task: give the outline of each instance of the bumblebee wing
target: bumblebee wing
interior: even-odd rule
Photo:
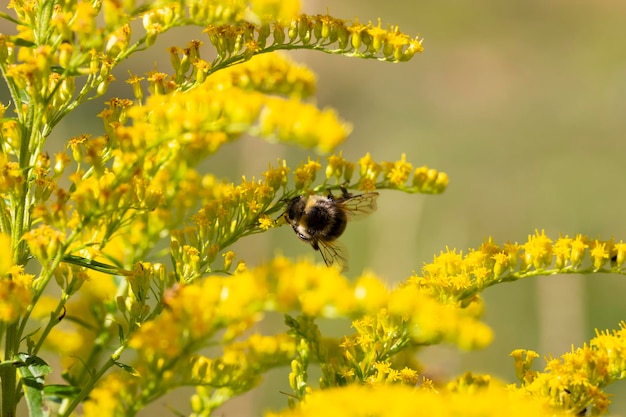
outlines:
[[[337,267],[342,272],[348,271],[348,252],[345,246],[339,241],[328,242],[319,240],[317,243],[317,249],[319,250],[326,265],[330,267]]]
[[[351,221],[361,219],[377,210],[377,198],[379,197],[379,193],[375,192],[371,192],[349,197],[341,198],[336,200],[337,205],[341,207],[348,215]]]

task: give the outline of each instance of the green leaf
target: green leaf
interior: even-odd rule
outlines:
[[[63,257],[63,262],[80,266],[101,272],[107,274],[114,275],[118,275],[122,274],[123,270],[115,266],[103,263],[85,258],[79,256],[71,255],[67,255]]]
[[[81,73],[75,68],[70,69],[59,66],[51,66],[51,71],[58,74],[62,75],[73,76],[78,76],[85,75]]]
[[[23,25],[24,23],[16,19],[4,12],[0,12],[0,18],[2,18],[12,22],[16,24]]]
[[[122,344],[124,340],[124,330],[122,326],[118,324],[118,333],[120,344]]]
[[[65,70],[65,68],[60,66],[51,66],[50,68],[53,73],[60,74],[64,74]]]
[[[128,365],[116,361],[114,364],[128,373],[134,376],[140,376],[140,374],[132,367]]]
[[[32,356],[25,353],[19,353],[18,356],[22,362],[14,362],[20,372],[24,393],[30,416],[45,417],[49,416],[49,412],[44,407],[44,388],[45,376],[52,372],[52,368],[42,359],[36,356]]]
[[[68,397],[71,398],[75,397],[82,390],[79,388],[74,386],[61,384],[54,384],[50,385],[46,385],[44,388],[44,392],[46,396]]]
[[[22,38],[16,38],[18,37],[12,39],[14,40],[15,45],[23,47],[34,47],[37,45],[33,42]]]

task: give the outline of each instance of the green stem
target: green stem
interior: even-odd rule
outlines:
[[[29,178],[31,157],[31,142],[35,140],[36,118],[34,112],[35,105],[30,105],[28,109],[27,113],[21,122],[21,139],[19,159],[19,163],[20,169],[25,178],[23,187],[18,198],[13,200],[15,206],[15,210],[13,219],[12,240],[12,248],[14,249],[13,258],[15,264],[23,264],[26,260],[25,242],[22,241],[23,232],[30,226],[29,212],[30,184]]]
[[[15,207],[12,219],[11,241],[13,250],[13,263],[19,265],[26,265],[28,254],[25,243],[22,239],[23,234],[30,226],[30,199],[32,198],[29,177],[33,141],[37,141],[37,129],[38,125],[35,105],[30,105],[26,114],[20,117],[22,138],[20,146],[19,163],[20,168],[26,180],[19,194],[12,199],[12,203]],[[14,417],[18,400],[16,367],[4,367],[0,370],[2,398],[2,417]],[[19,349],[21,334],[19,330],[19,320],[7,326],[5,337],[4,356],[5,360],[13,360],[16,356]]]
[[[51,313],[49,321],[41,335],[31,354],[32,355],[37,355],[48,335],[53,328],[58,324],[61,313],[63,309],[69,298],[69,295],[65,292],[64,292],[54,312]]]
[[[58,415],[61,417],[69,417],[74,409],[89,395],[97,383],[112,366],[114,366],[126,347],[126,342],[118,348],[96,373],[92,374],[90,378],[78,394],[67,407],[62,407]]]
[[[481,287],[473,286],[468,288],[456,297],[459,300],[466,300],[483,291],[487,288],[497,284],[508,282],[512,282],[531,277],[559,275],[574,274],[608,273],[615,274],[626,275],[626,271],[622,270],[602,268],[596,270],[593,266],[585,267],[570,267],[559,269],[555,268],[534,270],[519,272],[513,272],[488,280]]]
[[[16,376],[17,368],[12,366],[5,366],[0,368],[0,377],[2,381],[2,403],[1,407],[2,413],[2,417],[14,417],[16,414],[17,400],[18,396],[17,393]],[[11,361],[15,359],[15,355],[17,351],[15,347],[19,345],[19,339],[17,333],[17,323],[12,323],[7,326],[5,337],[5,348],[4,361]]]

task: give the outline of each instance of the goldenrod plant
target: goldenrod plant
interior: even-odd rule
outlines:
[[[178,0],[11,0],[0,16],[11,30],[0,35],[0,68],[8,95],[0,102],[0,263],[1,417],[15,417],[19,410],[32,416],[133,416],[180,387],[195,387],[188,406],[192,416],[222,415],[215,409],[255,387],[271,369],[280,368],[292,391],[274,393],[285,405],[267,416],[479,416],[598,415],[608,412],[609,400],[603,388],[626,375],[626,324],[613,331],[601,331],[587,344],[546,362],[543,372],[531,368],[538,353],[519,349],[510,354],[520,382],[508,385],[488,375],[466,373],[450,380],[429,379],[423,372],[418,353],[423,347],[445,343],[466,350],[485,348],[494,336],[482,319],[482,291],[491,286],[535,276],[575,273],[625,273],[626,242],[575,236],[548,237],[543,231],[532,232],[526,242],[498,244],[491,239],[466,252],[448,249],[391,289],[372,271],[348,279],[340,270],[322,263],[279,256],[257,265],[246,263],[231,250],[235,241],[285,225],[282,214],[293,197],[334,192],[372,193],[382,189],[436,195],[446,190],[448,175],[435,169],[411,164],[403,154],[395,161],[378,161],[370,152],[351,162],[339,150],[351,127],[331,109],[319,109],[310,99],[316,88],[313,73],[281,52],[300,49],[392,63],[406,62],[422,51],[422,40],[380,21],[364,23],[323,15],[302,15],[298,1]],[[228,143],[246,135],[312,150],[306,162],[275,159],[255,177],[228,181],[198,167]],[[117,70],[121,62],[152,47],[159,36],[175,27],[203,27],[203,37],[168,49],[171,71],[124,75]],[[46,142],[64,117],[98,96],[107,99],[101,113],[104,135],[86,132],[52,148]],[[351,332],[339,338],[323,335],[317,324],[320,318],[352,320]],[[285,314],[283,326],[264,332],[257,325],[270,311]],[[111,84],[127,82],[133,96],[108,96]],[[317,381],[308,376],[313,364],[322,370]]]

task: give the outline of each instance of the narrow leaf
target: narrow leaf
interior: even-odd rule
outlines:
[[[44,397],[43,392],[44,388],[45,376],[51,372],[52,368],[42,359],[36,356],[31,356],[25,353],[17,354],[22,361],[16,364],[20,373],[25,397],[30,416],[43,417],[49,416],[49,412],[44,407]]]
[[[132,367],[128,365],[124,364],[120,362],[115,362],[115,365],[122,369],[128,373],[134,376],[140,376],[140,374]]]

